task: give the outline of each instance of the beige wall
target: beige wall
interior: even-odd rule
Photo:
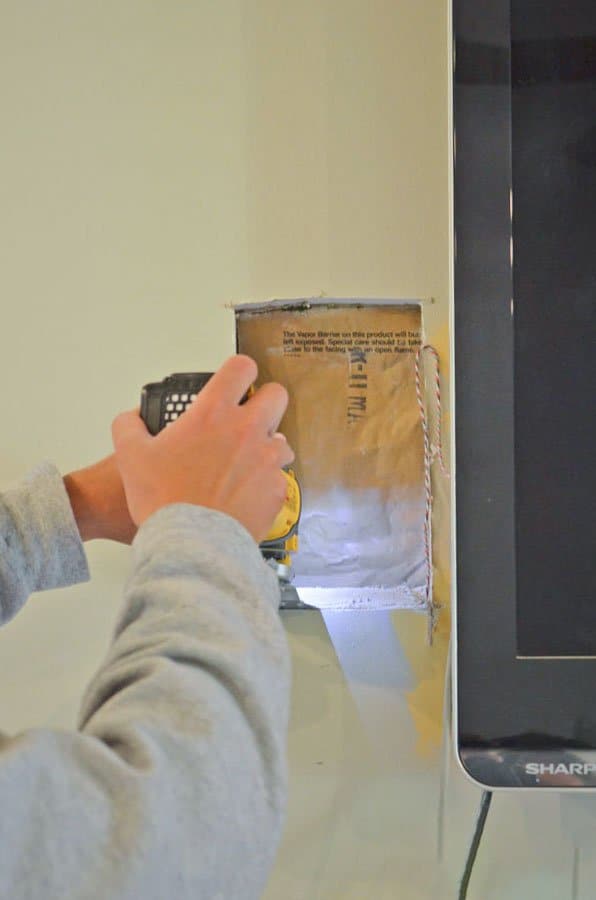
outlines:
[[[110,452],[110,423],[117,411],[137,405],[140,385],[175,371],[216,367],[235,346],[230,302],[313,295],[423,298],[427,337],[441,349],[444,375],[448,375],[448,75],[447,4],[442,0],[282,0],[177,2],[0,0],[0,288],[2,323],[3,426],[0,483],[16,479],[42,458],[52,459],[64,473]],[[361,658],[351,669],[337,635],[333,646],[318,614],[299,614],[286,617],[294,658],[294,698],[290,745],[292,795],[286,840],[267,897],[352,897],[339,874],[358,844],[371,876],[354,889],[385,896],[375,854],[386,856],[393,842],[391,779],[397,770],[417,771],[438,741],[444,640],[427,650],[422,619],[403,614],[349,626],[363,637]],[[106,649],[128,562],[127,548],[99,543],[88,545],[92,583],[39,596],[0,636],[0,725],[6,731],[47,723],[71,725],[82,688]],[[437,481],[435,545],[439,600],[448,599],[448,520],[446,484]],[[400,716],[414,717],[419,738],[400,759]],[[365,850],[359,837],[370,803],[376,804],[378,833]],[[410,679],[406,707],[394,709],[393,677]],[[370,732],[381,710],[394,710],[384,720],[383,753]],[[322,863],[329,834],[337,835],[328,869]]]

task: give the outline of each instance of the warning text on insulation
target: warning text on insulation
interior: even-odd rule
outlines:
[[[411,353],[417,350],[421,343],[420,332],[407,330],[395,331],[361,331],[297,330],[283,329],[283,349],[285,355],[298,355],[304,353],[346,353],[356,348],[366,353]]]

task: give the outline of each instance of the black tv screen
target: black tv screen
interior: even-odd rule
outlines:
[[[519,656],[596,656],[596,364],[596,1],[563,3],[558,0],[511,0],[511,89],[514,369],[514,389],[517,651]]]
[[[454,289],[453,293],[454,413],[451,431],[455,463],[454,499],[454,716],[459,760],[466,772],[484,786],[596,787],[596,531],[593,518],[596,493],[596,0],[454,0]]]

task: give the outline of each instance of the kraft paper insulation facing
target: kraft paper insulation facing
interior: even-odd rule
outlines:
[[[422,343],[422,307],[416,302],[325,300],[272,301],[264,304],[245,304],[235,307],[237,350],[254,358],[259,366],[258,384],[277,380],[287,387],[290,397],[288,410],[280,426],[297,455],[294,467],[303,491],[303,509],[299,530],[299,549],[293,556],[294,583],[304,603],[322,608],[351,609],[431,608],[432,579],[427,578],[425,466],[424,436],[416,387],[416,355]]]

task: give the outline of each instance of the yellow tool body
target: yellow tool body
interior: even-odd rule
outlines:
[[[298,550],[298,539],[297,528],[300,517],[302,503],[300,487],[293,470],[289,468],[282,471],[286,479],[286,494],[283,505],[276,518],[267,536],[260,546],[267,556],[275,557],[282,565],[290,566],[291,562],[290,553]]]
[[[298,550],[298,540],[297,527],[300,517],[302,503],[300,487],[293,470],[289,467],[283,470],[287,483],[286,495],[283,506],[277,515],[266,538],[260,545],[262,550],[270,552],[263,554],[267,557],[274,558],[282,565],[289,567],[291,563],[290,553]],[[247,392],[246,399],[254,395],[256,389],[252,384]]]

